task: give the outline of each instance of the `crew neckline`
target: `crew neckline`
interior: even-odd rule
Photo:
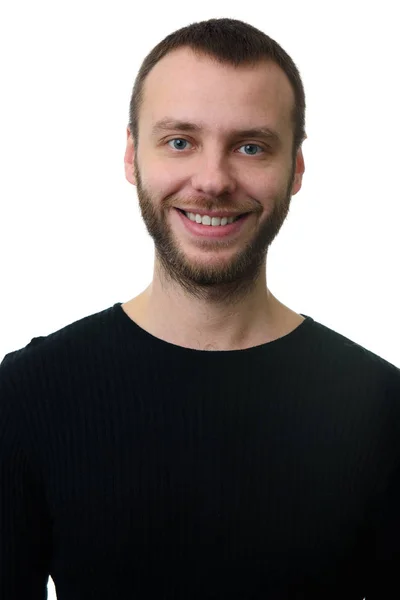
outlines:
[[[305,318],[294,330],[274,340],[243,349],[225,350],[207,350],[191,348],[179,345],[160,338],[147,331],[136,322],[126,313],[122,307],[122,302],[117,302],[112,306],[113,311],[117,316],[125,327],[130,327],[134,329],[136,334],[140,335],[144,342],[153,344],[165,349],[189,352],[205,355],[222,355],[229,356],[238,355],[242,353],[258,352],[278,347],[298,340],[298,338],[308,331],[309,327],[314,323],[314,319],[310,316],[300,313],[299,314]]]

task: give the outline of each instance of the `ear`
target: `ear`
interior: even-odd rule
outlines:
[[[133,185],[137,184],[134,172],[134,162],[135,150],[134,143],[129,127],[127,129],[127,142],[125,154],[124,158],[125,172],[126,179]]]
[[[305,166],[303,154],[300,147],[296,156],[296,162],[295,173],[293,182],[292,187],[292,195],[296,194],[301,188],[303,175],[305,171]]]

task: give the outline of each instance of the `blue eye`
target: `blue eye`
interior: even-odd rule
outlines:
[[[191,143],[182,138],[175,138],[168,141],[167,144],[173,149],[178,151],[187,149],[187,145]],[[259,149],[262,153],[265,149],[256,144],[247,144],[240,147],[241,148],[245,148],[245,152],[239,152],[250,156],[254,156],[261,153],[256,151]]]
[[[186,140],[179,138],[175,138],[173,139],[168,141],[169,146],[172,142],[174,146],[170,146],[174,149],[177,150],[182,150],[186,149],[186,144],[190,143]]]
[[[245,148],[246,150],[250,150],[250,152],[245,152],[245,154],[250,155],[256,155],[257,153],[257,148],[261,149],[263,152],[263,148],[260,146],[256,144],[248,144],[241,146],[241,148]],[[256,151],[253,151],[254,150]]]

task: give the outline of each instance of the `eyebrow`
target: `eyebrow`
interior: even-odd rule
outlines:
[[[166,118],[157,122],[152,129],[152,135],[157,135],[158,133],[173,130],[201,133],[204,129],[201,125],[194,123]],[[262,126],[240,130],[234,130],[231,135],[232,137],[255,138],[263,138],[276,143],[281,143],[281,138],[277,132],[267,126]]]

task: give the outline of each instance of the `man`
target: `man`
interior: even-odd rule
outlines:
[[[43,600],[49,573],[54,580],[59,600],[128,598],[203,599],[380,599],[398,595],[399,542],[400,372],[395,366],[310,318],[283,305],[267,288],[265,256],[287,215],[291,198],[302,187],[305,96],[298,70],[283,48],[260,31],[240,21],[221,19],[193,24],[168,36],[148,54],[139,72],[132,95],[125,161],[127,180],[136,186],[143,220],[156,245],[153,281],[139,296],[77,321],[50,335],[35,338],[24,348],[7,354],[0,367],[1,549],[1,599],[8,600]]]

